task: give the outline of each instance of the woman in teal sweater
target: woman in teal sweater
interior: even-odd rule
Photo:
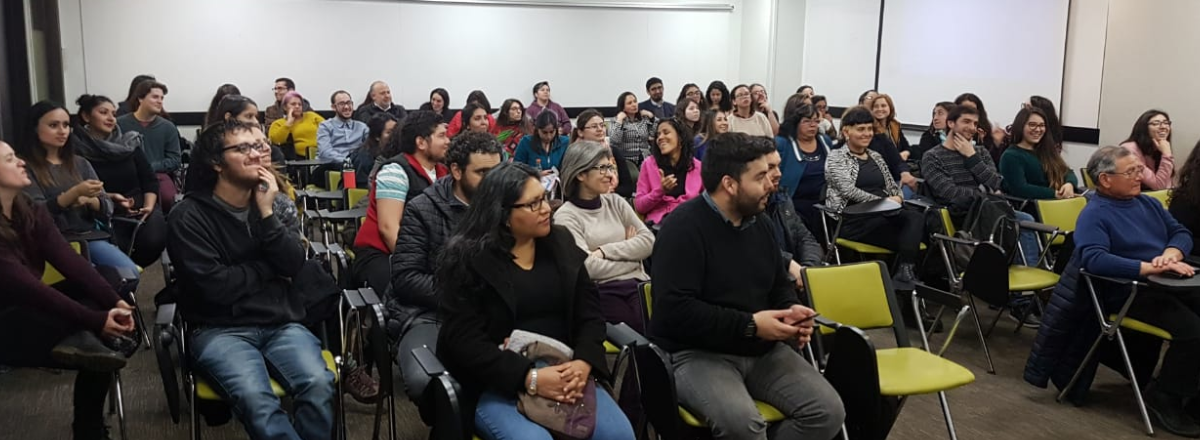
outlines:
[[[1019,112],[1012,126],[1012,145],[1002,154],[999,167],[1003,178],[1003,191],[1012,196],[1028,199],[1062,199],[1076,197],[1078,193],[1076,177],[1066,164],[1051,137],[1046,135],[1046,117],[1044,112],[1037,108],[1029,107]]]

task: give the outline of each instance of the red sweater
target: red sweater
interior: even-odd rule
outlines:
[[[33,226],[17,225],[22,247],[18,250],[10,246],[0,245],[0,278],[5,285],[5,294],[0,295],[0,309],[19,307],[45,311],[82,330],[101,331],[107,319],[107,311],[115,306],[120,299],[108,282],[93,268],[89,262],[75,251],[61,235],[43,204],[33,204]],[[43,283],[41,279],[47,262],[54,266],[67,280],[75,285],[102,309],[91,309],[70,298],[59,291]]]
[[[448,125],[447,130],[447,136],[452,138],[462,131],[463,127],[461,115],[462,115],[461,110],[454,115],[450,121],[447,121]],[[489,114],[487,118],[489,126],[489,132],[493,135],[499,135],[499,128],[493,116]]]

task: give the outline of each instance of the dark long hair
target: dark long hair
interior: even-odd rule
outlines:
[[[1200,177],[1195,175],[1200,172],[1200,141],[1189,155],[1187,159],[1178,172],[1179,180],[1179,184],[1169,194],[1169,204],[1173,204],[1184,203],[1176,206],[1196,206],[1200,201]]]
[[[1162,152],[1158,149],[1154,140],[1154,136],[1149,127],[1149,120],[1156,116],[1163,115],[1169,122],[1170,116],[1165,112],[1154,108],[1143,113],[1137,120],[1134,125],[1128,138],[1124,142],[1134,142],[1144,157],[1148,158],[1156,170],[1159,165],[1162,157]],[[1170,141],[1173,134],[1173,130],[1168,135],[1167,140]]]
[[[241,95],[240,90],[236,85],[227,83],[222,85],[218,88],[211,101],[203,122],[203,126],[207,126],[216,120],[223,118],[223,114],[217,112],[219,106],[224,97],[231,95]]]
[[[131,112],[136,105],[137,99],[135,95],[138,86],[141,82],[148,81],[155,81],[157,77],[147,74],[141,74],[136,76],[132,79],[124,102],[126,103]]]
[[[525,108],[521,101],[513,98],[504,100],[499,110],[499,113],[496,118],[497,124],[499,127],[519,126],[523,131],[525,128],[527,116],[525,112]],[[512,120],[508,115],[510,108],[514,104],[521,108],[522,115],[521,120],[517,121]]]
[[[577,121],[571,132],[569,141],[573,143],[579,139],[581,139],[581,134],[588,122],[595,117],[599,117],[603,120],[604,118],[601,112],[595,109],[586,109],[577,116],[576,121]]]
[[[686,83],[681,89],[679,94],[677,98],[677,102],[687,98],[687,93],[688,89],[693,88],[700,90],[699,86],[694,83]],[[704,101],[703,97],[700,104],[703,105]]]
[[[47,100],[37,102],[30,108],[23,141],[17,151],[18,155],[27,162],[27,166],[32,169],[37,180],[41,185],[48,186],[58,185],[49,171],[49,163],[46,158],[47,152],[40,140],[37,133],[41,118],[52,111],[61,109],[69,116],[69,111],[60,104]],[[79,181],[81,177],[75,166],[75,155],[72,135],[67,137],[67,141],[59,151],[59,156],[62,166],[75,181]]]
[[[704,110],[710,110],[714,104],[711,100],[711,91],[715,89],[721,91],[722,95],[721,99],[717,104],[720,110],[726,112],[732,111],[732,97],[728,88],[723,82],[718,80],[711,82],[707,89],[704,91],[703,102],[706,108]]]
[[[631,96],[635,98],[635,104],[637,99],[635,94],[629,91],[625,91],[619,95],[617,100],[616,107],[618,114],[624,112],[625,103],[627,98]],[[642,119],[641,112],[639,108],[630,118],[630,120],[635,121]]]
[[[778,135],[793,140],[798,140],[798,135],[799,131],[798,126],[801,120],[806,118],[815,120],[819,119],[814,106],[803,104],[786,114],[784,121],[780,125],[779,131]],[[798,93],[792,96],[800,96]]]
[[[467,100],[467,104],[476,103],[482,108],[489,114],[493,111],[490,105],[490,102],[482,90],[472,90],[468,95]]]
[[[673,118],[689,128],[694,133],[698,133],[700,129],[702,119],[700,117],[694,124],[686,119],[686,108],[693,103],[686,96],[676,101],[676,110]],[[696,104],[699,108],[701,104]]]
[[[1051,185],[1056,188],[1062,186],[1066,181],[1066,176],[1070,171],[1067,165],[1058,150],[1058,146],[1048,132],[1033,147],[1033,153],[1038,160]],[[1036,115],[1042,118],[1045,123],[1047,118],[1045,113],[1038,107],[1031,106],[1021,110],[1015,117],[1010,135],[1012,145],[1020,144],[1024,139],[1024,128],[1031,116]],[[1047,128],[1050,126],[1047,121]]]
[[[687,126],[672,118],[664,119],[659,121],[658,125],[668,124],[677,132],[678,146],[680,153],[679,163],[675,164],[674,167],[677,171],[685,174],[691,171],[693,164],[692,160],[695,156],[694,134]],[[650,153],[654,157],[660,168],[670,163],[668,158],[662,154],[657,142],[650,144]]]
[[[524,163],[504,163],[489,171],[480,184],[466,213],[436,260],[435,274],[438,288],[445,294],[444,298],[459,298],[468,297],[477,292],[484,284],[470,263],[479,253],[493,254],[502,260],[514,258],[510,252],[516,241],[508,225],[513,210],[512,205],[519,200],[528,181],[539,179],[540,173]]]
[[[448,92],[443,88],[434,88],[430,93],[430,97],[437,95],[441,97],[443,101],[443,108],[440,114],[445,115],[450,107],[450,100]],[[429,105],[428,110],[433,110],[431,101],[426,103]]]
[[[97,107],[104,103],[115,104],[110,98],[100,95],[84,94],[77,98],[75,102],[79,107],[76,116],[80,127],[90,124],[88,120],[91,116],[91,112]]]
[[[952,112],[957,105],[952,102],[946,101],[935,103],[934,114],[937,108],[942,108],[946,112],[948,117],[950,112]],[[931,118],[931,122],[929,128],[929,133],[935,134],[938,130],[934,125],[932,117]]]
[[[473,117],[473,113],[477,110],[485,110],[485,117],[491,112],[484,103],[477,101],[471,101],[462,109],[460,119],[462,126],[462,132],[468,131],[469,123],[470,119]],[[489,131],[491,128],[489,125]]]
[[[207,122],[206,127],[215,123],[223,123],[225,119],[225,114],[231,114],[236,120],[236,116],[244,111],[251,106],[257,107],[256,102],[247,96],[236,94],[232,94],[224,97],[218,104],[215,110],[214,116]]]
[[[379,156],[382,152],[383,146],[380,141],[388,122],[399,120],[389,113],[381,112],[372,117],[367,123],[369,131],[368,136],[366,140],[361,148],[373,158]]]
[[[1041,109],[1044,113],[1045,119],[1047,126],[1047,134],[1049,135],[1060,150],[1063,140],[1063,127],[1057,111],[1052,101],[1042,96],[1035,95],[1030,97],[1030,104],[1034,107]]]

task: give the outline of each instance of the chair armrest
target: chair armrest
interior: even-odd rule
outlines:
[[[1183,258],[1185,262],[1194,266],[1200,266],[1200,256],[1194,255],[1187,255]]]
[[[1080,274],[1087,278],[1101,280],[1121,285],[1132,285],[1140,283],[1138,280],[1134,280],[1128,279],[1111,277],[1103,276],[1088,272],[1084,269],[1080,269]]]
[[[949,236],[938,233],[934,233],[931,237],[937,240],[947,241],[955,244],[971,246],[977,246],[982,243],[977,240],[969,240],[957,237]]]
[[[620,347],[627,347],[635,345],[649,345],[648,339],[638,333],[626,324],[622,323],[614,324],[606,323],[606,336],[609,341]]]
[[[843,326],[839,323],[827,317],[823,316],[818,316],[814,318],[815,323],[821,326],[827,327],[835,330]]]
[[[957,308],[962,306],[962,299],[959,295],[930,286],[917,281],[915,291],[917,297],[937,304],[953,308]]]
[[[1030,199],[1022,198],[1006,194],[999,194],[1011,204],[1015,206],[1017,210],[1022,210],[1030,201]]]
[[[412,354],[424,372],[431,377],[439,376],[447,373],[446,368],[428,347],[422,346],[412,350]]]
[[[165,304],[158,305],[155,323],[157,325],[165,326],[173,324],[176,316],[176,303],[168,303]]]
[[[939,206],[926,200],[923,198],[915,198],[913,199],[908,199],[904,201],[905,205],[919,209],[923,211],[931,210],[939,207]]]
[[[1022,229],[1027,229],[1042,233],[1049,234],[1059,232],[1059,228],[1041,223],[1029,221],[1018,221],[1017,224]]]

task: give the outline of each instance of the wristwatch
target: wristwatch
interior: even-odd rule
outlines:
[[[753,319],[745,326],[744,335],[747,338],[752,338],[756,337],[757,331],[757,326]]]

